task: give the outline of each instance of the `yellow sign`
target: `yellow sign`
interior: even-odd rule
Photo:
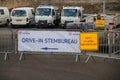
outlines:
[[[96,28],[104,28],[105,26],[105,20],[96,20],[95,25],[96,23]]]
[[[98,50],[98,33],[96,32],[83,32],[85,33],[80,33],[80,50]]]

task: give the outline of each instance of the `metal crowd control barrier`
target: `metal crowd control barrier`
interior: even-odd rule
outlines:
[[[65,39],[62,40],[65,40],[65,43],[71,44],[70,43],[76,44],[76,40],[73,40],[73,42],[71,42],[69,41],[69,38],[67,39],[64,37],[65,34],[61,34],[63,32],[63,33],[66,33],[66,32],[75,32],[75,33],[73,33],[73,35],[80,35],[78,34],[79,33],[79,30],[75,30],[75,31],[73,30],[71,31],[71,30],[63,30],[63,29],[57,29],[55,30],[55,29],[52,29],[51,30],[49,29],[49,30],[46,30],[46,29],[45,30],[43,29],[41,30],[41,29],[33,29],[33,30],[30,29],[25,29],[23,30],[23,29],[20,29],[17,31],[17,35],[18,35],[17,42],[16,43],[18,43],[18,44],[16,44],[17,46],[20,47],[21,45],[20,43],[24,43],[24,42],[29,43],[29,41],[25,39],[21,39],[22,40],[22,42],[19,42],[20,39],[21,38],[21,35],[28,35],[28,34],[33,34],[33,36],[31,36],[32,39],[33,39],[33,43],[38,43],[34,45],[36,45],[42,43],[41,45],[39,45],[37,47],[40,48],[41,51],[37,51],[33,49],[31,50],[27,46],[26,49],[29,49],[26,51],[26,50],[24,50],[25,48],[23,48],[21,47],[22,48],[22,52],[21,49],[17,49],[18,52],[20,54],[19,60],[22,60],[22,58],[24,58],[24,54],[27,54],[28,53],[29,54],[81,55],[81,53],[78,53],[76,52],[75,53],[71,51],[70,52],[64,52],[64,50],[62,50],[59,52],[59,49],[56,46],[59,46],[55,44],[55,46],[53,46],[52,47],[50,46],[50,47],[46,47],[49,46],[47,43],[51,43],[51,44],[54,44],[54,42],[53,42],[55,40],[55,43],[59,43],[61,45],[63,43],[64,44],[64,42],[61,42],[63,36],[63,38],[65,38]],[[40,36],[37,37],[37,39],[35,39],[36,37],[34,37],[36,35],[36,31],[39,31],[39,34]],[[56,40],[55,39],[52,39],[52,38],[56,38],[53,35],[54,35],[58,37]],[[56,35],[57,32],[60,32],[60,33],[57,34],[61,36],[58,36]],[[30,39],[30,36],[26,36],[27,37],[27,39],[29,38]],[[58,50],[57,52],[54,52],[54,50]],[[29,31],[33,31],[31,33],[29,33]],[[72,35],[72,33],[70,33],[68,35]],[[51,42],[49,42],[51,38],[52,40]],[[43,47],[41,48],[40,47],[42,46],[43,43]],[[79,40],[77,40],[77,42],[79,42]],[[41,39],[41,38],[44,38],[44,39]],[[47,32],[48,34],[46,34]],[[48,37],[47,35],[49,35]],[[79,39],[79,37],[77,39]],[[45,42],[44,40],[46,40]],[[66,49],[68,51],[67,48]],[[80,51],[77,49],[78,51]],[[56,32],[56,33],[53,33]],[[44,33],[45,33],[45,36]],[[31,39],[30,42],[31,42]],[[64,45],[62,46],[63,47]],[[61,31],[63,31],[61,32]],[[52,34],[54,34],[52,35]],[[47,40],[46,39],[47,38]],[[66,40],[68,40],[66,41]],[[46,46],[46,45],[48,45]],[[79,46],[78,47],[79,48]],[[74,47],[73,48],[74,49]],[[44,31],[45,31],[45,32]],[[33,33],[32,33],[33,32]],[[37,33],[38,34],[38,33]],[[50,34],[50,35],[49,34]],[[44,36],[43,36],[44,35]],[[22,36],[23,37],[23,36]],[[51,36],[52,36],[52,37]],[[74,38],[73,38],[74,39]],[[47,41],[48,40],[48,41]],[[27,42],[26,41],[27,41]],[[46,43],[45,43],[46,42]],[[59,47],[60,48],[60,47]],[[51,49],[51,50],[50,50]],[[50,50],[50,51],[49,50]]]
[[[14,49],[13,40],[14,42],[13,37],[13,33],[12,29],[5,29],[1,28],[0,31],[0,51],[1,55],[3,52],[5,54],[4,59],[5,61],[8,57],[8,54],[11,53],[13,53]]]
[[[93,31],[86,31],[86,33],[89,32],[97,32],[98,34],[98,50],[94,51],[90,51],[84,50],[79,53],[75,53],[75,54],[76,56],[76,60],[77,62],[80,58],[80,56],[84,56],[82,55],[88,56],[85,62],[87,63],[91,57],[95,62],[94,56],[95,57],[102,57],[106,59],[107,58],[116,59],[120,59],[119,53],[120,51],[120,31],[115,31],[117,30],[112,31],[111,29],[111,31],[105,30],[93,30],[95,31],[91,30]],[[64,53],[60,52],[58,53],[54,53],[48,52],[50,53],[46,52],[45,53],[43,52],[26,51],[19,51],[17,52],[21,54],[20,55],[19,60],[22,60],[22,58],[24,54],[24,53],[28,53],[33,54],[33,53],[42,54],[66,54],[68,53]],[[33,30],[25,29],[28,31],[44,31],[44,30],[37,30],[39,29],[35,30]],[[51,30],[54,31],[66,31],[64,30]],[[42,48],[45,49],[49,49],[46,47]],[[17,36],[18,34],[19,29],[17,32]],[[25,32],[24,34],[29,34]],[[18,40],[15,41],[17,41],[16,43],[18,43]],[[49,31],[50,30],[46,30],[45,31]],[[80,32],[80,34],[82,33],[84,32]],[[70,54],[74,54],[74,53],[70,53]],[[19,32],[20,34],[22,33],[20,32]],[[17,45],[19,44],[15,44]],[[54,49],[56,49],[55,47]]]
[[[102,57],[106,59],[108,58],[115,59],[120,59],[120,54],[119,56],[120,52],[120,31],[112,30],[107,31],[107,30],[100,31],[96,30],[98,31],[93,30],[95,31],[87,31],[90,32],[97,32],[98,34],[98,50],[96,51],[91,51],[85,50],[85,54],[88,56],[85,62],[87,63],[91,57],[94,61],[95,61],[94,57],[96,56],[97,57]],[[79,59],[79,56],[78,57]]]
[[[85,62],[87,63],[91,57],[95,62],[95,58],[93,57],[102,57],[106,59],[106,58],[115,59],[120,59],[120,31],[118,30],[94,30],[81,32],[78,30],[68,30],[66,31],[71,31],[80,32],[80,34],[86,32],[84,33],[93,32],[97,32],[98,34],[98,50],[94,51],[90,50],[92,51],[84,50],[79,50],[81,51],[77,53],[71,52],[65,52],[67,53],[61,52],[46,52],[48,51],[44,52],[40,51],[39,52],[31,51],[32,50],[28,51],[19,51],[18,48],[18,35],[21,34],[20,30],[23,31],[21,30],[25,31],[25,28],[24,30],[22,29],[5,29],[1,28],[0,31],[0,51],[1,55],[2,53],[6,54],[4,55],[4,59],[5,61],[8,57],[8,54],[11,53],[15,52],[16,53],[20,53],[19,61],[20,59],[21,61],[24,54],[25,53],[36,54],[34,53],[41,54],[58,54],[62,55],[60,54],[71,55],[76,55],[76,60],[77,62],[80,58],[80,56],[88,56]],[[54,29],[50,30],[45,30],[33,29],[35,30],[31,29],[26,29],[26,31],[41,31],[39,32],[46,31],[52,31],[50,32],[54,31],[58,32],[59,31],[63,31],[63,32],[67,30],[52,30]],[[51,49],[49,48],[45,46],[45,47],[41,48],[45,50]],[[42,42],[42,39],[38,38],[40,39],[36,40],[38,42]],[[52,50],[56,50],[58,48],[53,48],[55,47],[51,48]],[[25,33],[22,34],[29,34],[25,32]],[[32,39],[33,41],[34,43],[34,39]],[[68,34],[71,35],[71,34],[72,33]],[[73,34],[76,35],[76,34],[77,33]],[[73,43],[75,43],[74,40]],[[41,35],[43,35],[42,33]],[[59,40],[58,41],[59,43]]]

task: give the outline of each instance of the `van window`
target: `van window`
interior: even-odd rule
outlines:
[[[63,9],[62,16],[73,16],[73,17],[77,16],[77,9]]]
[[[4,11],[5,10],[1,9],[0,10],[1,15],[4,15]]]
[[[51,9],[49,8],[38,8],[36,11],[36,15],[41,16],[47,16],[51,15]]]
[[[12,16],[18,16],[19,17],[26,16],[26,11],[24,10],[15,10],[12,12]]]

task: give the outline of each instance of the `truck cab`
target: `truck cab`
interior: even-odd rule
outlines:
[[[59,9],[57,6],[38,6],[36,9],[35,19],[36,25],[38,28],[43,27],[47,27],[54,26],[58,24],[59,24],[60,20]]]
[[[83,7],[63,7],[61,14],[61,27],[64,28],[65,28],[67,23],[76,22],[80,22],[82,17],[82,13],[84,9]]]

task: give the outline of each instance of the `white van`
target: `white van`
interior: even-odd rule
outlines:
[[[11,23],[12,27],[19,26],[19,25],[23,26],[27,25],[29,27],[33,24],[35,23],[34,12],[34,8],[30,7],[23,7],[19,8],[14,8],[11,12],[11,17],[10,15],[11,19]]]
[[[59,8],[56,6],[40,6],[36,8],[36,13],[35,18],[36,26],[39,27],[45,27],[54,26],[58,24],[59,24],[60,20]]]
[[[80,22],[82,17],[82,13],[84,9],[83,7],[67,6],[69,7],[63,7],[61,15],[61,27],[65,28],[67,23],[76,22]]]
[[[9,25],[10,17],[10,13],[8,8],[6,7],[0,7],[0,25],[4,25],[8,26]]]

